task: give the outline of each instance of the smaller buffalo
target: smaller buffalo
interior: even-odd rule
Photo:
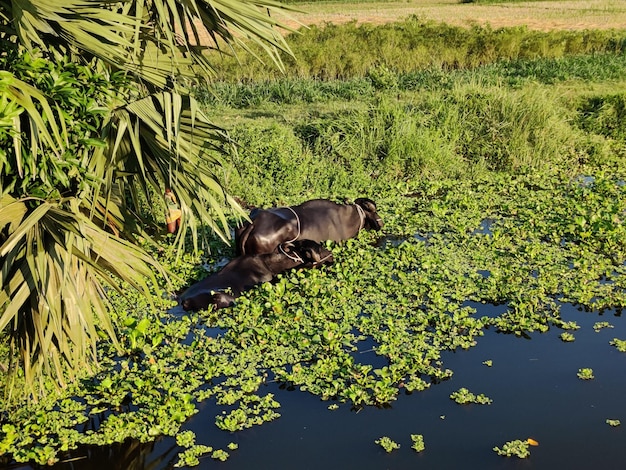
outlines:
[[[218,272],[196,283],[180,294],[177,298],[185,311],[205,309],[211,305],[217,309],[230,306],[234,303],[234,299],[247,290],[258,284],[272,280],[277,274],[293,268],[310,268],[324,264],[329,264],[333,262],[333,255],[329,250],[310,239],[280,244],[273,253],[240,256],[232,260]]]
[[[242,255],[249,255],[273,252],[281,243],[292,242],[301,239],[307,239],[319,242],[327,240],[339,242],[355,237],[361,229],[381,230],[383,224],[382,220],[378,214],[376,205],[372,200],[365,198],[357,198],[354,204],[338,204],[331,201],[320,199],[311,200],[296,206],[254,210],[250,215],[252,222],[246,223],[237,229],[235,236],[236,252]]]

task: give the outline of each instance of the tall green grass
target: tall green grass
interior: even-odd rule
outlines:
[[[565,57],[571,55],[606,53],[621,54],[626,50],[626,30],[551,31],[547,32],[533,31],[523,27],[497,28],[475,26],[471,28],[464,28],[431,21],[423,21],[414,16],[403,21],[382,25],[361,24],[351,23],[340,25],[313,26],[288,36],[287,40],[296,58],[284,57],[287,78],[314,78],[326,80],[365,77],[371,69],[383,66],[397,73],[434,68],[445,70],[467,69],[504,60],[509,60]],[[215,54],[212,58],[219,78],[228,81],[256,81],[273,80],[283,76],[277,69],[260,63],[253,55],[241,51],[236,58]]]
[[[284,105],[307,103],[320,103],[339,100],[348,101],[371,99],[380,91],[425,91],[449,90],[461,83],[481,82],[486,84],[507,86],[519,88],[529,83],[550,85],[568,81],[600,82],[626,79],[626,54],[597,54],[568,56],[559,58],[548,58],[505,60],[469,70],[443,70],[439,68],[421,69],[409,72],[397,73],[384,66],[373,67],[365,77],[356,77],[345,80],[331,80],[282,78],[257,82],[244,82],[236,83],[225,81],[214,83],[210,91],[202,89],[197,97],[208,107],[253,108],[269,103]]]
[[[602,142],[606,148],[605,152],[591,155],[598,164],[608,161],[615,165],[624,165],[626,158],[626,91],[617,91],[610,93],[595,94],[582,97],[577,103],[576,125],[591,136],[596,136],[596,140]]]
[[[600,164],[614,154],[607,144],[610,140],[577,124],[577,107],[555,95],[548,86],[529,86],[516,90],[476,82],[454,86],[451,90],[420,93],[400,100],[393,94],[381,95],[367,107],[308,114],[303,109],[300,118],[252,120],[234,126],[231,135],[239,145],[238,153],[232,157],[233,165],[227,168],[226,189],[251,205],[283,204],[312,197],[356,196],[395,190],[400,183],[426,178],[463,178],[488,172],[522,173],[559,167],[574,174],[587,163]]]

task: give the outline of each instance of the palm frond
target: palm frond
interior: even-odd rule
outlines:
[[[96,0],[66,0],[61,2],[54,0],[12,0],[10,15],[21,44],[30,50],[37,48],[45,50],[68,43],[97,57],[108,56],[109,62],[124,61],[131,44],[124,33],[132,32],[136,25],[135,19],[111,9],[111,2]]]
[[[28,118],[30,134],[30,151],[34,159],[38,156],[44,147],[59,157],[66,145],[66,134],[60,130],[57,124],[57,116],[42,93],[34,87],[18,79],[8,71],[0,71],[0,94],[7,100],[25,111]],[[16,170],[21,177],[25,169],[21,160],[21,146],[20,133],[22,129],[20,118],[21,113],[15,113],[11,118],[11,125],[15,130],[13,142],[14,146],[17,166]]]
[[[183,224],[180,232],[184,233],[187,228],[191,228],[193,240],[197,242],[197,221],[206,224],[226,241],[230,236],[228,224],[224,213],[226,209],[232,210],[243,217],[243,212],[233,199],[225,194],[219,182],[218,170],[222,166],[218,156],[222,146],[231,145],[228,135],[220,128],[212,124],[200,110],[195,100],[175,93],[163,92],[129,103],[125,109],[117,111],[109,126],[109,147],[117,156],[115,172],[109,174],[111,178],[108,185],[123,181],[131,188],[131,181],[137,181],[145,195],[149,194],[148,185],[161,194],[166,186],[172,188],[178,197],[183,213]]]
[[[193,79],[197,74],[193,69],[198,65],[204,74],[211,73],[211,64],[203,53],[208,46],[217,47],[237,42],[246,47],[245,39],[259,44],[278,67],[283,67],[278,51],[291,52],[278,28],[290,29],[270,16],[272,11],[290,9],[281,3],[271,0],[250,1],[246,0],[136,0],[117,3],[100,0],[67,0],[61,5],[56,0],[13,0],[8,16],[21,44],[29,49],[40,48],[44,50],[68,44],[119,69],[125,70],[160,88],[172,86],[172,80]],[[212,45],[204,44],[199,38],[212,37]]]
[[[60,379],[87,367],[95,361],[95,343],[98,338],[97,330],[103,331],[115,342],[115,336],[106,307],[104,281],[114,288],[120,286],[114,279],[122,280],[149,297],[151,286],[156,285],[155,272],[159,272],[158,264],[139,248],[101,229],[80,211],[79,200],[71,199],[55,202],[40,202],[35,209],[29,209],[29,200],[20,200],[5,196],[0,203],[0,232],[6,235],[0,248],[0,330],[9,329],[12,348],[22,362],[25,378],[33,394],[38,386],[36,377],[42,377],[41,371],[52,372]]]
[[[198,245],[198,221],[208,225],[224,239],[229,237],[226,210],[245,217],[240,207],[221,189],[219,174],[223,147],[232,145],[227,134],[208,120],[189,93],[199,77],[212,72],[206,47],[227,48],[233,43],[257,42],[280,68],[280,51],[290,52],[278,28],[284,28],[269,13],[286,7],[273,0],[49,0],[0,0],[0,39],[8,45],[12,55],[0,54],[5,63],[25,55],[28,72],[0,71],[0,303],[0,332],[7,332],[16,362],[11,366],[14,373],[20,368],[33,392],[44,371],[60,381],[93,361],[98,330],[114,338],[106,303],[107,292],[123,282],[150,299],[154,277],[163,271],[138,245],[141,228],[132,225],[132,204],[126,196],[162,191],[171,186],[181,205],[184,220],[176,242],[182,246],[186,229],[190,228],[196,249]],[[69,100],[56,98],[55,76],[72,78],[61,86]],[[68,63],[99,70],[96,76],[67,67]],[[208,46],[199,40],[205,28],[214,42]],[[123,75],[133,81],[121,80],[111,87],[111,78]],[[46,74],[48,89],[37,79]],[[59,67],[59,53],[66,56],[63,67]],[[89,86],[76,87],[80,80],[86,80]],[[54,65],[38,69],[41,62]]]

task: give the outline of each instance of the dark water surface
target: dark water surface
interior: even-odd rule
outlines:
[[[487,331],[475,347],[443,355],[444,366],[455,371],[451,379],[410,395],[402,393],[388,409],[366,408],[356,412],[344,403],[335,411],[328,410],[329,403],[305,392],[283,390],[276,384],[268,384],[263,392],[272,392],[281,404],[281,417],[275,421],[233,434],[219,430],[214,423],[216,411],[210,399],[201,405],[200,411],[183,426],[196,432],[196,443],[224,449],[230,441],[239,445],[226,462],[218,462],[208,456],[201,459],[199,469],[469,469],[626,469],[626,356],[608,343],[614,338],[626,339],[626,322],[613,312],[602,314],[584,312],[565,304],[561,310],[564,320],[575,320],[581,328],[573,332],[576,341],[565,343],[558,338],[562,330],[554,328],[543,334],[534,334],[528,339]],[[148,469],[152,470],[172,468],[180,449],[170,437],[146,446],[125,446],[91,451],[88,458],[54,466],[58,469]],[[500,457],[491,449],[508,441],[530,437],[540,442],[528,459]],[[483,393],[494,400],[491,405],[458,405],[448,396],[463,386],[476,394]],[[386,435],[402,446],[389,454],[373,441]],[[423,434],[426,450],[418,454],[411,447],[410,434]],[[585,381],[577,378],[579,368],[592,368],[596,379]],[[595,332],[592,325],[599,321],[607,321],[615,326]],[[607,418],[622,420],[622,426],[612,427],[605,422]],[[489,314],[484,305],[477,315]],[[492,368],[482,364],[492,359]]]

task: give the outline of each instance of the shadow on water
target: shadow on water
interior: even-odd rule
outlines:
[[[608,343],[614,338],[626,338],[626,324],[622,318],[609,312],[587,313],[569,305],[562,305],[561,315],[565,321],[575,320],[581,328],[574,331],[575,341],[566,343],[559,339],[560,330],[552,327],[548,333],[533,333],[526,339],[487,330],[474,348],[443,353],[443,362],[455,372],[451,379],[432,386],[423,392],[403,393],[387,408],[368,407],[356,412],[347,403],[334,410],[327,408],[331,405],[308,393],[288,390],[276,383],[266,384],[260,394],[273,393],[281,404],[279,420],[236,433],[221,432],[214,424],[217,411],[211,399],[200,404],[199,412],[183,426],[197,433],[196,442],[224,449],[231,441],[239,445],[226,462],[217,462],[208,457],[203,458],[197,468],[250,469],[298,468],[303,469],[335,468],[350,469],[542,469],[560,468],[575,469],[620,469],[626,461],[625,426],[610,427],[606,419],[619,419],[626,423],[626,356]],[[149,444],[128,443],[106,448],[87,448],[75,453],[80,459],[56,465],[54,469],[170,469],[180,450],[171,437]],[[539,442],[527,460],[500,457],[491,449],[508,441],[531,437]],[[494,401],[491,405],[458,405],[448,397],[462,386],[476,394],[483,393]],[[386,435],[402,446],[389,455],[373,441]],[[419,454],[411,449],[410,434],[423,434],[426,450]],[[356,355],[375,360],[374,343],[364,341]],[[499,307],[476,304],[477,315],[496,315]],[[579,368],[592,368],[595,379],[584,381],[576,376]],[[593,329],[594,323],[607,320],[614,328]],[[361,362],[368,362],[362,357],[355,357]],[[491,368],[484,363],[492,360]]]
[[[90,446],[80,449],[73,457],[47,468],[63,470],[152,470],[172,468],[177,459],[177,454],[180,450],[173,439],[161,439],[147,444],[131,440],[121,443],[108,446]],[[21,470],[32,469],[30,466],[10,467]]]

